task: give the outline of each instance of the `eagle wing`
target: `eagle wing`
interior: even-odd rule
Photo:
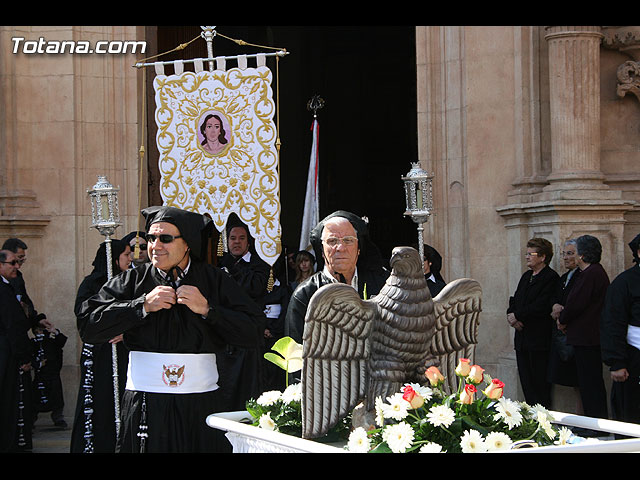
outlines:
[[[302,405],[302,438],[316,438],[325,434],[352,410],[365,397],[368,378],[367,365],[370,353],[369,337],[374,320],[378,314],[378,305],[373,301],[360,299],[357,292],[350,285],[336,283],[323,286],[312,296],[306,313],[303,340]]]
[[[481,311],[481,304],[482,290],[479,283],[475,280],[467,278],[462,278],[447,284],[434,300],[434,306],[436,318],[435,334],[432,341],[431,352],[439,360],[441,373],[446,377],[445,387],[449,389],[455,385],[451,383],[455,377],[455,368],[460,357],[473,359],[475,355],[475,348],[478,341],[478,335],[479,315]]]

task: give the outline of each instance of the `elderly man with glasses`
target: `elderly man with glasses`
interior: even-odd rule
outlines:
[[[213,227],[211,219],[203,215],[170,207],[150,207],[142,211],[146,219],[146,237],[150,263],[125,271],[106,283],[98,293],[84,302],[78,311],[78,323],[82,340],[88,343],[103,343],[123,333],[124,345],[130,350],[126,389],[122,395],[121,410],[121,429],[116,451],[161,453],[214,452],[230,451],[230,445],[222,432],[206,425],[206,418],[209,414],[227,410],[222,384],[228,384],[228,380],[216,357],[228,343],[253,342],[258,345],[264,330],[265,320],[263,312],[237,284],[223,271],[206,263],[208,239]]]
[[[311,296],[322,286],[332,282],[340,282],[348,284],[358,291],[362,298],[370,298],[379,292],[390,273],[385,268],[379,250],[369,238],[368,225],[366,221],[350,212],[337,211],[324,218],[311,232],[310,238],[318,264],[318,271],[312,276],[297,287],[290,300],[285,323],[285,333],[301,344],[306,312]]]

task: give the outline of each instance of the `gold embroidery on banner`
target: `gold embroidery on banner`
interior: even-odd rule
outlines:
[[[257,253],[272,265],[280,252],[280,212],[278,158],[275,143],[277,132],[273,119],[275,110],[271,87],[272,73],[267,66],[223,71],[186,72],[180,75],[158,76],[154,79],[156,102],[157,144],[160,152],[159,167],[162,178],[160,188],[164,204],[192,211],[209,214],[218,230],[222,231],[230,213],[235,212],[248,226],[255,239]],[[214,115],[217,123],[223,125],[226,143],[210,148],[201,132],[206,119]]]

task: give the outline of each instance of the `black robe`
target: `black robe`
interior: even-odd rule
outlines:
[[[31,338],[34,354],[34,360],[32,364],[34,373],[33,380],[33,406],[35,412],[61,412],[64,406],[63,388],[60,373],[63,362],[63,348],[67,340],[66,336],[58,331],[53,335],[46,331]]]
[[[124,343],[130,351],[169,353],[218,353],[229,343],[256,347],[260,342],[264,329],[264,317],[261,311],[227,274],[212,266],[193,260],[181,284],[195,285],[207,299],[212,308],[206,318],[191,311],[187,306],[177,304],[169,308],[143,315],[144,296],[157,286],[166,284],[159,272],[149,263],[127,271],[108,282],[98,294],[83,303],[78,316],[82,322],[81,337],[85,342],[97,344],[106,342],[118,334],[124,333]],[[228,451],[230,447],[222,432],[206,425],[206,417],[210,414],[226,410],[220,388],[209,392],[182,394],[153,393],[125,390],[121,407],[121,436],[118,442],[118,452],[140,452],[139,430],[143,405],[146,410],[146,423],[148,427],[145,452],[205,452]],[[227,372],[219,368],[220,386],[228,382]],[[247,378],[235,378],[236,382],[246,382]]]
[[[248,400],[257,398],[265,389],[265,363],[263,356],[265,347],[263,334],[260,335],[260,342],[257,347],[240,344],[228,343],[225,348],[218,356],[218,366],[228,371],[235,371],[236,374],[227,378],[232,379],[231,384],[220,383],[230,410],[244,410]],[[225,269],[231,277],[247,294],[262,311],[265,306],[265,300],[271,267],[252,250],[249,262],[226,253],[221,260],[219,266]],[[232,380],[237,376],[242,376],[247,380],[243,382],[236,382]],[[222,377],[221,382],[226,381]]]
[[[630,377],[624,382],[612,382],[611,389],[611,403],[613,419],[626,422],[640,423],[640,350],[627,342],[627,331],[629,326],[640,327],[640,265],[636,265],[619,274],[608,287],[600,325],[600,340],[603,361],[612,372],[626,367]]]
[[[116,448],[116,424],[113,373],[112,344],[108,343],[91,344],[86,342],[82,348],[80,363],[81,380],[78,392],[70,445],[70,453],[114,453]],[[81,282],[77,292],[74,310],[77,316],[84,301],[97,294],[107,281],[106,263],[104,268],[97,268]],[[125,387],[128,362],[128,351],[121,341],[116,346],[118,365],[118,382],[120,400]],[[83,330],[86,320],[77,319],[77,326],[79,331]]]
[[[19,367],[31,362],[31,346],[27,331],[29,327],[28,321],[24,311],[17,299],[15,290],[0,278],[0,449],[0,453],[12,452],[31,449],[32,445],[31,435],[32,413],[30,409],[30,372],[19,373]],[[21,402],[23,409],[19,408]]]

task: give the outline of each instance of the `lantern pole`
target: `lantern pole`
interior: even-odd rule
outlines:
[[[428,221],[433,209],[432,181],[433,177],[420,167],[419,162],[412,162],[410,171],[402,179],[404,183],[405,190],[406,208],[404,215],[410,217],[417,225],[419,253],[422,261],[424,261],[424,229],[423,224]]]
[[[116,228],[121,225],[119,216],[118,195],[119,189],[112,186],[108,181],[106,176],[99,176],[97,183],[87,192],[90,198],[92,215],[92,223],[91,228],[95,228],[105,237],[107,272],[107,281],[113,277],[112,260],[111,238],[115,233]],[[114,395],[114,403],[116,434],[117,439],[120,432],[120,406],[119,383],[117,348],[116,344],[112,344],[112,368]]]

